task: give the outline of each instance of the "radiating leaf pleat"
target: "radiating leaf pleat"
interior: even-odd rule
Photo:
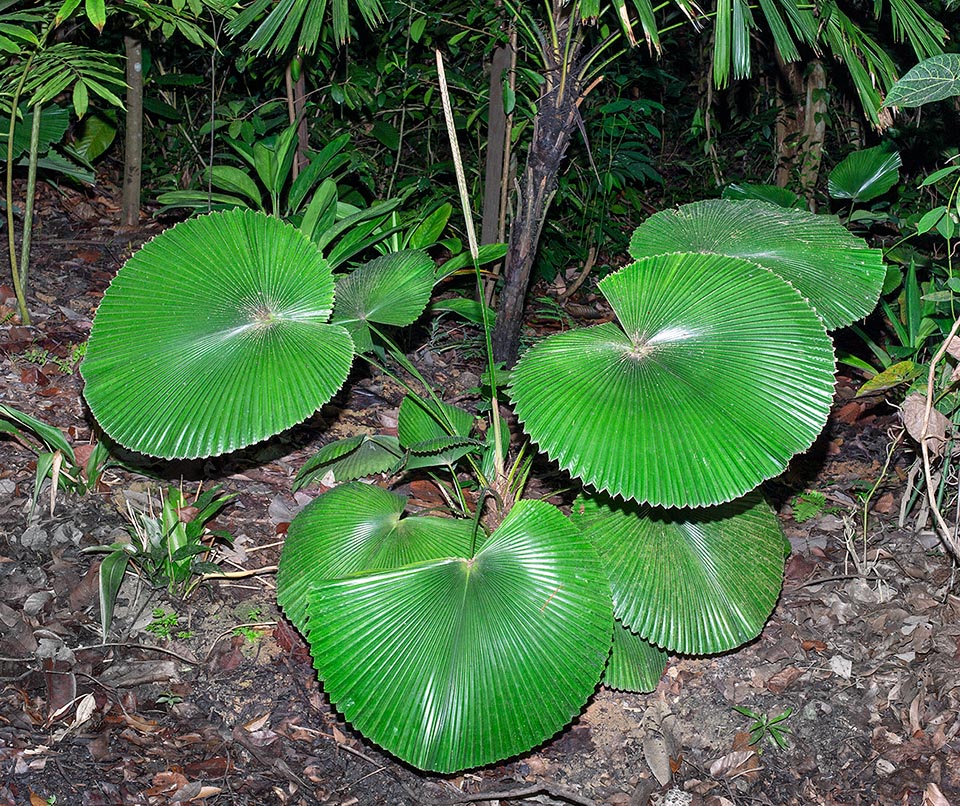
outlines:
[[[645,640],[624,626],[621,621],[617,620],[614,623],[613,642],[610,656],[602,681],[605,686],[616,690],[643,693],[653,691],[657,686],[665,670],[668,656],[666,652]]]
[[[371,331],[368,323],[397,326],[412,324],[425,310],[433,287],[436,270],[433,260],[424,251],[406,250],[383,255],[359,267],[337,282],[337,297],[332,322],[344,326],[355,340],[359,352],[365,352],[372,347]]]
[[[830,171],[828,182],[828,194],[835,199],[849,199],[856,202],[862,202],[874,199],[889,191],[899,181],[899,169],[902,163],[899,152],[891,150],[884,145],[852,152]]]
[[[580,710],[599,680],[610,648],[612,621],[607,583],[593,548],[558,510],[541,501],[520,501],[474,559],[452,558],[317,584],[307,596],[307,634],[317,670],[332,701],[358,730],[393,754],[417,767],[444,772],[485,765],[529,749],[556,733]]]
[[[716,255],[676,254],[644,259],[602,280],[599,286],[621,321],[553,335],[528,351],[514,369],[509,392],[525,432],[559,465],[587,483],[616,495],[665,506],[704,506],[734,499],[782,471],[792,455],[809,447],[826,422],[832,398],[834,365],[832,346],[820,319],[788,283],[751,262]]]
[[[655,214],[638,227],[631,238],[629,254],[636,259],[671,252],[698,252],[725,255],[750,260],[779,275],[796,287],[820,315],[829,330],[849,325],[870,313],[878,300],[885,273],[881,250],[868,248],[864,241],[852,235],[832,217],[770,205],[755,200],[735,201],[718,199],[693,203]]]
[[[305,624],[306,595],[311,585],[322,580],[334,579],[356,573],[395,568],[412,563],[454,556],[468,556],[474,543],[474,521],[433,517],[403,516],[406,498],[378,487],[361,483],[348,483],[335,488],[317,497],[296,516],[289,526],[278,573],[278,601],[294,624],[303,631]]]
[[[669,511],[615,500],[602,495],[581,499],[584,534],[596,545],[605,564],[613,593],[615,615],[631,630],[668,651],[686,654],[706,654],[734,649],[758,635],[776,604],[782,582],[786,543],[775,514],[761,494],[754,492],[743,498],[721,506],[698,510]]]
[[[258,442],[302,421],[330,399],[346,379],[353,357],[353,343],[344,328],[327,324],[333,301],[333,276],[317,249],[297,230],[272,217],[250,211],[233,210],[184,221],[148,243],[127,262],[108,289],[97,313],[81,372],[86,382],[84,395],[96,419],[113,440],[131,449],[166,458],[192,458],[221,454]]]

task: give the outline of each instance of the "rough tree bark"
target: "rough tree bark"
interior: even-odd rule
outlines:
[[[818,178],[822,157],[827,115],[826,88],[826,74],[822,62],[815,60],[804,69],[796,63],[784,63],[778,54],[779,71],[777,85],[779,109],[776,130],[778,153],[776,184],[785,188],[794,177],[798,180],[802,194],[807,197],[811,210],[815,209],[814,191]]]
[[[121,207],[121,224],[125,226],[136,226],[139,221],[141,194],[142,151],[143,133],[143,96],[142,47],[140,39],[131,36],[125,36],[126,72],[127,91],[126,96],[124,167]]]
[[[511,225],[504,271],[504,282],[499,299],[496,324],[492,335],[494,359],[510,368],[518,356],[524,308],[532,268],[546,215],[556,191],[559,169],[579,120],[579,104],[582,99],[582,78],[579,59],[583,44],[579,20],[571,17],[562,4],[554,3],[554,14],[557,48],[551,48],[546,42],[543,53],[545,66],[543,91],[538,101],[531,143],[520,182],[515,215]]]

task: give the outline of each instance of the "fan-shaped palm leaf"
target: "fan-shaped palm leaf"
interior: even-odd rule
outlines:
[[[318,672],[332,701],[358,730],[403,760],[421,768],[446,772],[487,764],[529,749],[559,731],[579,710],[595,689],[610,650],[612,623],[609,590],[594,549],[559,511],[542,501],[520,501],[473,559],[454,558],[317,584],[307,596],[307,636]]]
[[[693,512],[671,512],[597,496],[583,500],[585,535],[599,548],[610,578],[615,614],[629,628],[647,640],[670,651],[687,654],[715,653],[735,648],[758,635],[774,607],[781,588],[786,544],[774,512],[759,493],[753,493],[732,503]]]
[[[630,253],[635,259],[658,254],[683,251],[722,254],[750,260],[778,274],[797,288],[818,312],[830,330],[848,325],[868,315],[876,305],[885,274],[881,251],[870,248],[843,228],[835,219],[798,210],[789,210],[755,201],[708,200],[657,213],[638,227],[631,238]]]
[[[899,152],[891,150],[883,145],[851,153],[830,172],[828,183],[828,194],[835,199],[849,199],[855,202],[869,201],[882,195],[890,190],[899,180],[899,169],[902,163]]]
[[[602,681],[605,686],[616,690],[634,692],[650,692],[656,688],[664,672],[668,657],[666,652],[651,644],[616,620],[614,624],[613,641],[610,657]]]
[[[703,506],[733,499],[780,472],[795,453],[807,449],[825,424],[832,398],[834,365],[832,345],[819,318],[790,284],[753,263],[717,255],[676,254],[644,259],[602,280],[599,286],[621,321],[553,335],[527,352],[513,370],[510,392],[517,415],[531,439],[570,473],[611,494],[666,506]]]
[[[371,333],[368,322],[396,326],[404,326],[412,323],[422,314],[429,301],[435,278],[435,263],[426,253],[418,250],[404,250],[383,255],[359,267],[338,281],[336,292],[337,296],[332,321],[343,326],[352,336],[359,352],[368,352],[372,347]]]
[[[311,585],[322,580],[335,579],[356,573],[395,568],[413,563],[455,556],[470,556],[475,540],[475,524],[471,521],[433,517],[403,516],[407,498],[371,485],[359,483],[348,483],[330,490],[312,501],[291,522],[285,542],[278,572],[278,601],[291,621],[303,632],[305,625],[306,595]]]
[[[95,417],[110,437],[128,448],[169,459],[217,455],[255,443],[299,423],[330,399],[346,379],[353,357],[352,341],[343,327],[326,324],[332,308],[334,285],[332,275],[316,247],[295,229],[274,218],[253,212],[236,210],[184,221],[147,244],[126,263],[106,292],[96,317],[82,371],[86,383],[85,396]]]

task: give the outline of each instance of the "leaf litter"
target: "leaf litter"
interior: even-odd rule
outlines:
[[[112,470],[99,489],[82,498],[59,495],[54,513],[40,512],[27,522],[33,475],[31,456],[9,440],[0,446],[0,803],[137,804],[196,803],[365,804],[450,804],[485,800],[489,803],[696,804],[960,804],[960,599],[955,572],[936,543],[897,528],[889,497],[878,496],[865,547],[845,539],[846,520],[856,515],[858,487],[877,479],[893,418],[850,409],[852,393],[841,378],[835,418],[814,451],[798,460],[782,483],[792,490],[821,489],[833,507],[798,525],[782,505],[784,526],[793,547],[780,604],[759,638],[738,652],[715,657],[672,659],[658,689],[647,696],[600,690],[572,726],[535,751],[494,767],[443,778],[414,772],[366,743],[328,706],[302,639],[277,613],[270,576],[209,583],[182,602],[126,579],[109,641],[98,635],[97,560],[80,549],[115,541],[125,528],[119,504],[143,495],[142,478]],[[129,234],[51,214],[35,244],[36,328],[0,324],[2,401],[65,430],[74,446],[91,442],[77,375],[64,362],[86,337],[101,292],[131,248]],[[167,483],[220,483],[239,498],[215,523],[236,538],[220,557],[232,570],[275,564],[288,522],[318,489],[291,494],[291,480],[312,450],[330,440],[384,428],[372,401],[396,406],[396,390],[382,378],[364,378],[295,432],[225,461],[167,467]],[[476,359],[459,354],[454,345],[426,344],[416,354],[443,389],[464,389],[476,379]],[[773,718],[791,708],[786,748],[750,742],[749,721],[734,706]],[[147,630],[155,609],[177,614],[177,634],[165,637]],[[436,497],[429,483],[416,482],[408,490],[430,506]],[[10,308],[10,293],[0,288],[0,304]]]

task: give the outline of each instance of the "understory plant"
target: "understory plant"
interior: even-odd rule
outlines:
[[[167,459],[212,456],[249,446],[303,421],[341,389],[357,355],[377,361],[409,390],[400,405],[397,436],[367,435],[327,447],[299,480],[316,471],[335,486],[308,505],[290,524],[278,571],[278,603],[307,640],[320,678],[332,702],[366,737],[418,768],[447,772],[480,766],[529,750],[558,732],[578,713],[600,682],[629,691],[654,688],[670,652],[700,655],[732,650],[757,636],[778,599],[787,547],[775,514],[757,487],[812,443],[828,418],[836,365],[828,331],[863,318],[875,305],[884,276],[881,255],[829,218],[757,202],[714,200],[659,213],[640,225],[630,241],[631,264],[598,284],[614,316],[610,322],[551,335],[525,353],[508,378],[507,393],[528,442],[510,451],[496,383],[488,422],[429,387],[388,336],[421,317],[442,270],[421,250],[394,252],[335,275],[312,239],[277,219],[247,209],[215,213],[181,223],[147,244],[122,267],[100,304],[82,369],[87,403],[103,429],[121,445]],[[571,513],[522,493],[534,445],[583,486]],[[447,506],[414,509],[408,497],[378,485],[340,480],[381,472],[432,474]]]
[[[955,560],[960,560],[960,519],[957,515],[960,495],[956,479],[960,463],[956,442],[957,427],[960,423],[960,391],[956,366],[960,360],[960,347],[957,302],[960,279],[955,276],[953,261],[955,241],[960,225],[960,166],[954,157],[953,163],[934,172],[924,179],[920,186],[944,187],[941,203],[921,213],[916,226],[917,234],[940,235],[946,242],[946,263],[938,283],[932,282],[923,287],[916,281],[913,263],[904,288],[904,308],[910,328],[899,327],[897,336],[903,331],[922,347],[925,362],[917,367],[904,382],[910,388],[901,408],[904,430],[919,448],[919,454],[908,474],[908,490],[901,509],[901,521],[920,499],[918,526],[924,526],[931,516],[938,537]],[[910,70],[890,89],[884,107],[915,107],[960,96],[960,55],[953,53],[935,56],[924,60]]]
[[[109,452],[103,442],[94,442],[89,445],[74,447],[59,429],[5,404],[0,404],[0,434],[6,434],[36,455],[36,469],[33,495],[31,501],[31,513],[35,510],[44,482],[50,480],[50,514],[53,515],[59,488],[81,495],[96,487],[103,471],[110,462]]]
[[[208,524],[235,496],[221,495],[218,487],[197,494],[191,501],[180,489],[173,487],[165,493],[161,490],[156,511],[151,497],[147,511],[139,511],[128,504],[129,540],[90,548],[84,551],[106,554],[99,568],[99,591],[102,637],[107,640],[118,595],[128,568],[133,567],[143,580],[154,587],[165,587],[169,595],[184,599],[201,583],[205,574],[222,572],[219,565],[207,559],[217,541],[232,543],[232,535],[222,530],[210,530]]]

